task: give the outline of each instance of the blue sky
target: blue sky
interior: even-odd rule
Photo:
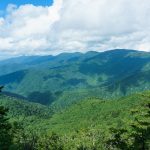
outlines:
[[[14,4],[18,6],[26,4],[32,4],[36,6],[42,5],[43,6],[49,5],[53,3],[51,2],[54,0],[0,0],[0,10],[5,10],[8,4]]]

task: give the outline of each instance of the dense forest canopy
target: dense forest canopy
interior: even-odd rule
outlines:
[[[31,103],[21,100],[9,97],[1,94],[0,99],[0,105],[2,105],[0,111],[1,114],[0,125],[4,125],[0,127],[1,133],[1,145],[5,147],[15,148],[27,150],[30,149],[37,149],[41,150],[45,149],[54,150],[66,150],[73,149],[71,150],[85,149],[89,150],[122,149],[126,150],[130,149],[139,150],[145,150],[149,149],[150,145],[150,92],[143,92],[145,93],[135,94],[124,98],[113,100],[88,99],[81,101],[60,112],[54,112],[52,108],[38,104]],[[7,107],[8,109],[3,108]]]

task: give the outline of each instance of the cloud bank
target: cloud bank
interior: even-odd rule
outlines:
[[[90,50],[99,51],[103,51],[109,49],[121,48],[130,49],[142,50],[146,51],[150,51],[150,0],[112,0],[114,1],[106,0],[55,0],[52,6],[46,7],[42,6],[24,5],[18,7],[12,4],[8,5],[7,9],[5,13],[5,17],[0,17],[0,55],[3,56],[34,55],[38,55],[57,54],[63,52],[72,52],[76,51],[85,52]]]

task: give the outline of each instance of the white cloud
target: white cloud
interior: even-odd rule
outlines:
[[[25,5],[18,7],[14,5],[9,5],[7,9],[6,16],[5,18],[0,17],[0,53],[6,53],[9,55],[21,55],[26,54],[30,55],[37,54],[56,54],[62,52],[68,52],[79,51],[84,52],[90,50],[95,50],[100,51],[108,49],[119,48],[137,49],[140,50],[150,51],[150,10],[150,0],[112,0],[114,1],[106,0],[55,0],[53,6],[46,7],[29,5]]]

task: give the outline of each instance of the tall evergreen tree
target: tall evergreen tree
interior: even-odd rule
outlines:
[[[122,150],[149,150],[150,148],[150,101],[145,101],[145,102],[135,109],[131,111],[131,115],[133,119],[131,122],[127,122],[128,129],[122,128],[123,129],[114,128],[110,130],[112,135],[110,139],[107,140],[107,145],[108,149],[112,149],[116,148]]]
[[[150,101],[146,101],[143,105],[142,103],[142,107],[132,111],[133,112],[131,112],[134,118],[134,119],[131,124],[130,126],[132,127],[132,131],[131,136],[134,140],[133,144],[133,148],[139,150],[148,150],[150,147],[149,143],[150,141]]]
[[[12,143],[12,137],[13,139],[11,132],[12,127],[10,123],[8,121],[7,115],[8,109],[3,108],[5,107],[0,106],[0,150],[8,150],[10,146]]]

